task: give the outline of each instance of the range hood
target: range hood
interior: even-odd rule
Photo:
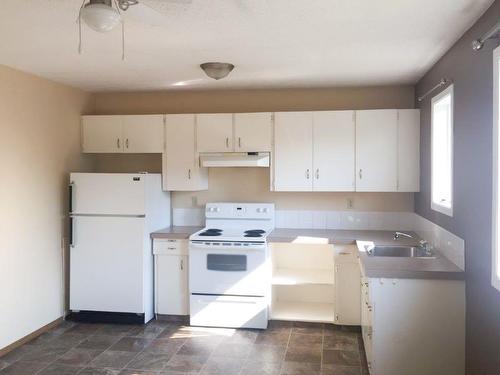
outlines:
[[[200,154],[200,161],[202,167],[270,167],[270,152],[250,152],[248,153],[204,153]]]

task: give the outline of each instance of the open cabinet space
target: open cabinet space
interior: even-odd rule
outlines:
[[[277,320],[291,320],[309,322],[319,322],[334,323],[334,250],[333,245],[323,244],[303,244],[275,243],[271,245],[272,269],[272,291],[271,318]]]

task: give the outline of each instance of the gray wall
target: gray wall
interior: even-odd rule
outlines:
[[[443,77],[451,78],[454,82],[454,198],[454,217],[449,217],[431,210],[430,203],[430,98],[419,104],[421,111],[421,193],[415,195],[416,212],[464,239],[466,246],[466,290],[467,312],[466,364],[467,374],[500,374],[500,293],[491,286],[491,279],[492,159],[493,76],[492,69],[492,50],[498,45],[498,41],[489,41],[481,52],[474,52],[470,47],[472,40],[478,37],[500,20],[500,0],[497,0],[481,18],[418,83],[416,89],[417,96],[434,85]]]

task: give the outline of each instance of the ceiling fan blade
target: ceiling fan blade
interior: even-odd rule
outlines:
[[[164,15],[160,12],[153,8],[145,4],[141,0],[141,2],[128,8],[123,14],[124,14],[127,20],[135,21],[146,24],[152,26],[162,26],[166,24],[166,20]]]

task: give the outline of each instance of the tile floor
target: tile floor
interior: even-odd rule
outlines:
[[[0,358],[0,375],[146,375],[202,374],[229,375],[367,375],[365,356],[360,333],[346,327],[338,327],[331,325],[271,321],[268,331],[191,327],[179,323],[157,320],[143,326],[80,323],[64,322],[43,335]]]

